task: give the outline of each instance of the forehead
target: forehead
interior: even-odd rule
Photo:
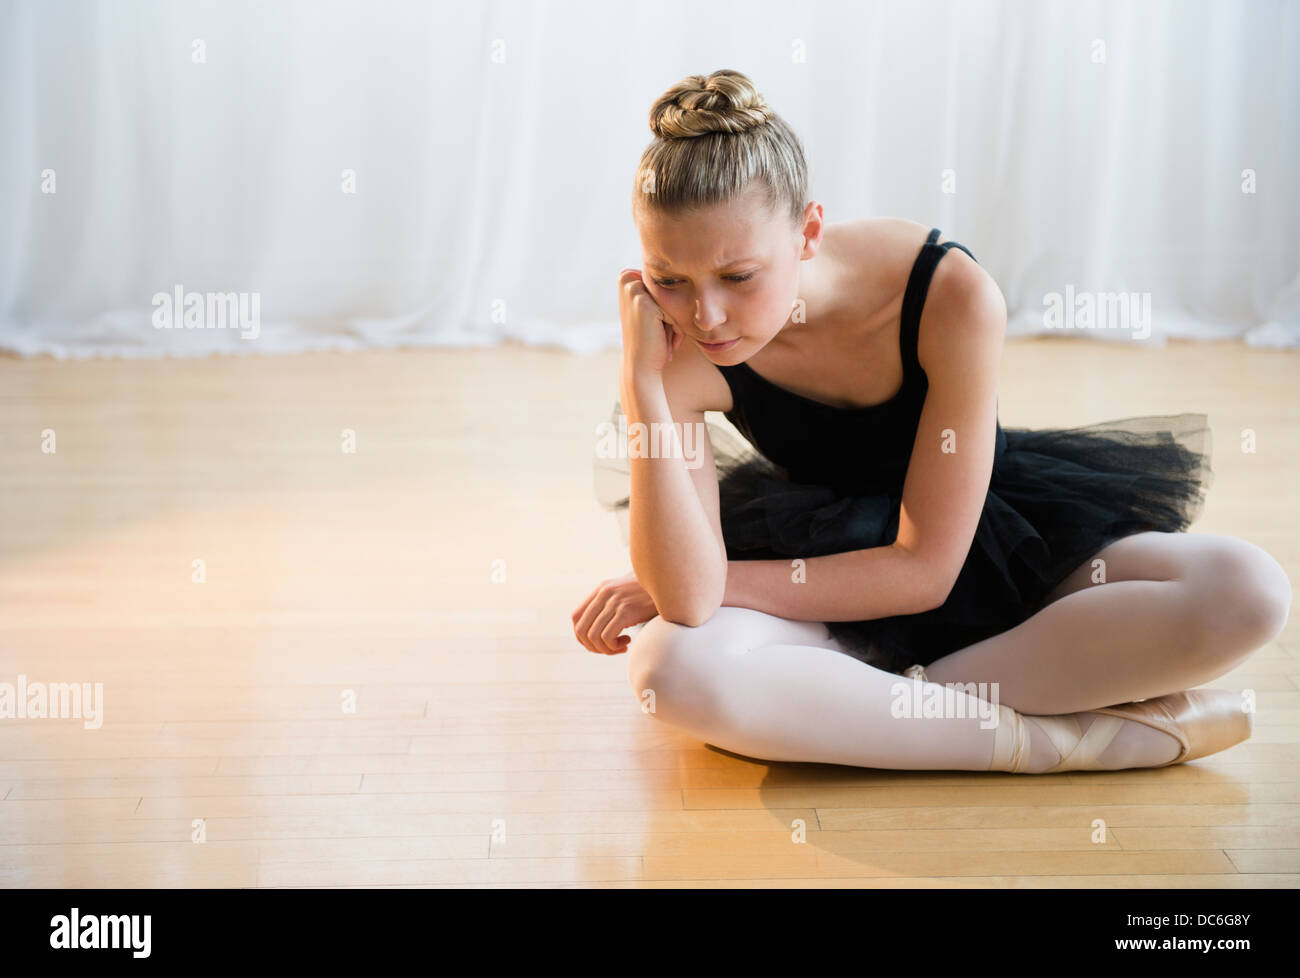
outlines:
[[[679,216],[650,215],[638,224],[646,265],[662,269],[679,268],[719,269],[746,261],[761,258],[769,250],[772,229],[770,221],[756,219],[755,215],[737,210],[715,208],[708,211]]]

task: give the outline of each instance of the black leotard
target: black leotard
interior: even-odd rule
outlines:
[[[1074,569],[1114,539],[1145,530],[1184,531],[1200,515],[1210,481],[1210,431],[1204,414],[1132,418],[1069,429],[997,428],[995,458],[985,504],[964,566],[945,604],[925,613],[853,622],[828,622],[831,632],[860,659],[894,672],[935,659],[1016,625],[1039,609],[1046,594]],[[897,536],[902,488],[929,382],[917,358],[919,323],[930,280],[939,261],[956,242],[937,243],[939,229],[932,229],[911,270],[901,311],[900,344],[904,373],[901,390],[885,403],[861,408],[835,408],[789,391],[763,378],[745,363],[720,368],[732,392],[733,408],[725,415],[753,446],[737,453],[720,434],[712,440],[719,473],[721,519],[729,560],[806,558],[891,544]]]

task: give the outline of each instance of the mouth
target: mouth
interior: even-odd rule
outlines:
[[[697,344],[704,349],[711,352],[720,352],[729,349],[739,342],[741,338],[738,337],[734,339],[717,343],[707,343],[696,339]]]

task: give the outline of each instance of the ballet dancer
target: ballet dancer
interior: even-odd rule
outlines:
[[[1250,737],[1254,707],[1248,691],[1195,688],[1227,673],[1282,631],[1289,613],[1292,587],[1282,567],[1262,548],[1231,536],[1189,532],[1212,480],[1209,427],[1203,414],[1131,418],[1068,429],[1001,427],[995,390],[1007,315],[1002,293],[967,248],[909,220],[883,218],[829,225],[810,196],[801,141],[741,72],[686,77],[655,101],[632,200],[645,269],[625,269],[618,280],[623,349],[617,412],[632,430],[670,431],[666,452],[628,451],[627,493],[600,500],[623,512],[633,573],[598,584],[572,614],[575,636],[590,652],[628,655],[628,679],[644,711],[710,744],[753,758],[901,769],[991,770],[1026,773],[1166,766],[1221,751]],[[721,411],[745,438],[743,445],[703,415]],[[704,432],[702,458],[687,458],[688,430]]]

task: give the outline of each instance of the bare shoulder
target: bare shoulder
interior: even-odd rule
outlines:
[[[908,219],[892,217],[869,217],[829,225],[824,232],[827,249],[838,266],[881,298],[899,298],[905,289],[913,266],[931,231],[930,227]],[[976,261],[959,248],[951,248],[935,268],[923,309],[925,313],[951,307],[960,308],[974,298],[989,299],[994,292],[1001,296],[995,281]],[[938,244],[951,240],[940,232]]]
[[[929,228],[915,221],[890,217],[869,217],[828,225],[824,232],[824,247],[836,269],[837,289],[848,309],[857,309],[860,316],[865,310],[869,317],[874,310],[882,311],[900,303],[912,267],[929,233]]]
[[[949,249],[935,268],[922,306],[917,345],[918,360],[927,371],[950,361],[957,370],[973,356],[1000,357],[1007,319],[1005,299],[996,282],[981,265],[958,247]],[[949,239],[940,236],[939,243]]]
[[[711,411],[726,412],[732,410],[733,402],[730,388],[721,372],[691,340],[684,339],[662,371],[662,382],[672,415]]]
[[[905,265],[909,266],[925,241],[930,229],[915,221],[891,217],[870,217],[840,222],[826,227],[824,234],[828,245],[840,261],[852,264],[860,268]]]
[[[857,314],[896,338],[904,294],[914,266],[933,228],[905,218],[872,217],[831,224],[824,231],[826,250],[834,264],[845,315]],[[934,270],[923,303],[918,342],[918,357],[924,369],[961,369],[962,360],[974,356],[1000,356],[1007,312],[1000,288],[982,266],[959,248],[949,248]],[[950,240],[941,230],[938,243]]]
[[[840,222],[826,227],[826,235],[837,234],[848,246],[879,251],[882,245],[897,245],[907,248],[912,241],[923,243],[930,229],[924,225],[908,219],[889,217],[868,217]]]

